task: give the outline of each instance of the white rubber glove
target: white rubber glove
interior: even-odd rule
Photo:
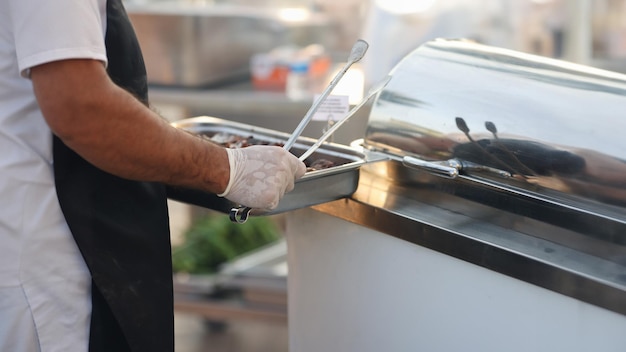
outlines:
[[[305,164],[287,150],[277,146],[264,146],[258,145],[241,148],[227,149],[230,167],[230,177],[227,187],[224,192],[218,195],[236,203],[247,207],[270,210],[276,208],[280,200],[286,192],[293,190],[295,180],[303,176],[306,171]]]

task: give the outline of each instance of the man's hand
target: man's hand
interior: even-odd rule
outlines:
[[[230,179],[226,190],[219,195],[239,204],[253,208],[266,209],[275,209],[283,195],[293,189],[295,180],[303,176],[306,171],[305,164],[292,154],[282,148],[275,146],[252,146],[238,149],[227,149],[230,166]]]

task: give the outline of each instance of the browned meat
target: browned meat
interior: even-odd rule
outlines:
[[[311,171],[325,169],[335,166],[335,163],[331,161],[326,159],[321,158],[315,160],[307,167],[307,171]]]
[[[203,135],[203,137],[208,139],[227,148],[241,148],[253,145],[268,145],[283,146],[283,143],[270,143],[270,142],[254,138],[254,136],[248,136],[246,137],[223,132],[217,133],[211,136],[207,135]],[[320,158],[307,163],[307,172],[329,168],[335,166],[335,163],[326,159]]]

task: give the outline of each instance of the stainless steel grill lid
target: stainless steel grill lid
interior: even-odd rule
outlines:
[[[521,190],[545,200],[575,204],[612,217],[622,223],[626,218],[626,142],[623,135],[626,130],[626,119],[619,115],[626,114],[626,76],[589,67],[459,40],[436,40],[423,45],[404,58],[391,72],[392,79],[374,102],[363,145],[368,149],[385,152],[409,166],[452,178],[458,174],[481,181],[486,179],[514,190]]]

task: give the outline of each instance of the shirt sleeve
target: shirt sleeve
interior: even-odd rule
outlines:
[[[107,59],[104,41],[106,30],[106,0],[9,0],[16,52],[20,74],[25,77],[29,77],[29,69],[40,64],[67,59],[92,59],[101,61],[106,65]]]

